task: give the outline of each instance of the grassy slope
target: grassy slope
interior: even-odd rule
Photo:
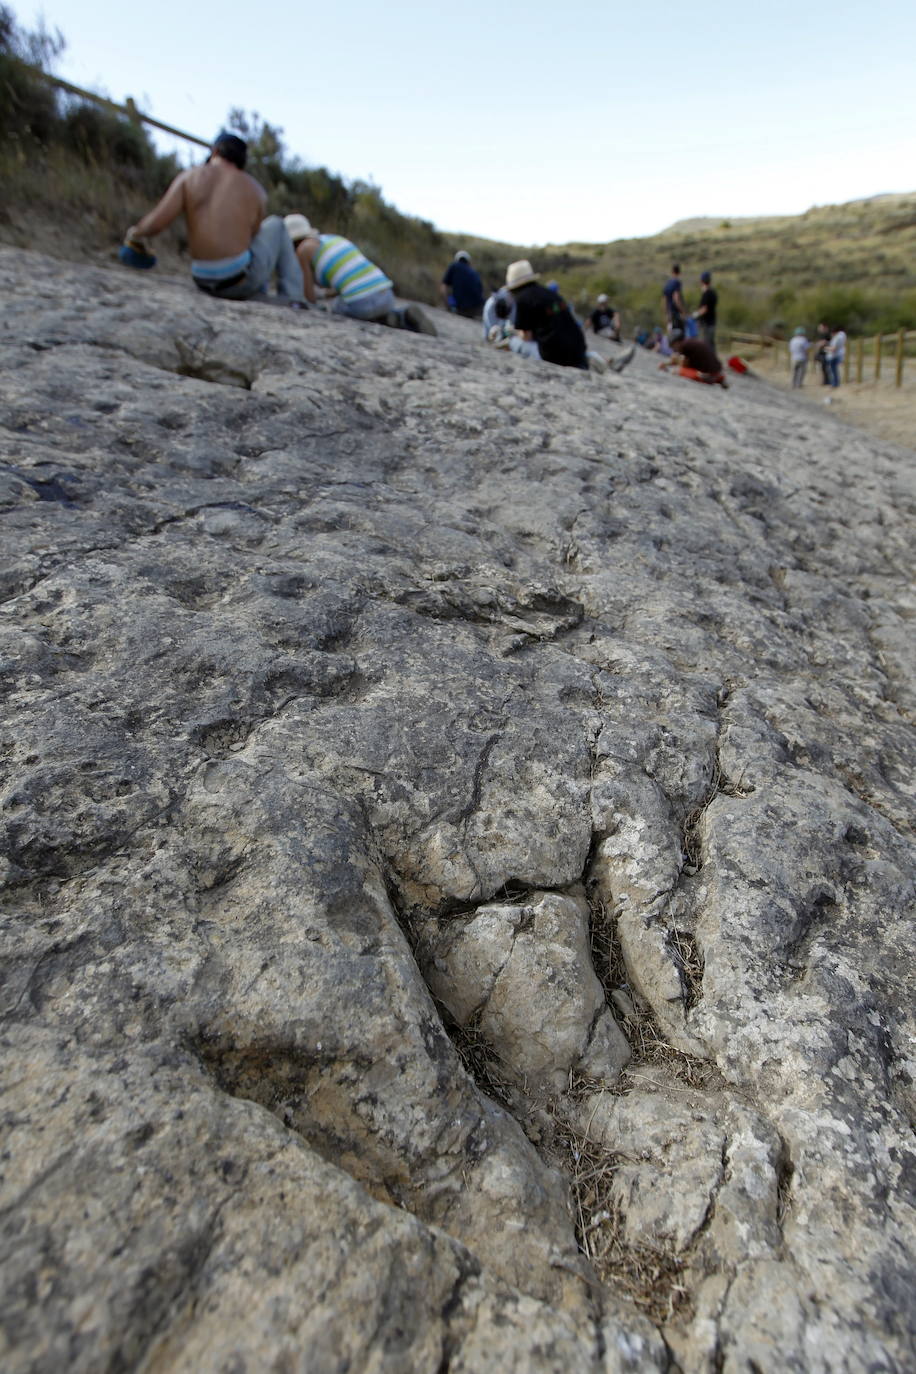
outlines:
[[[571,244],[564,251],[589,261],[553,273],[573,300],[584,300],[602,289],[617,299],[633,321],[651,323],[658,315],[660,286],[674,260],[682,266],[689,305],[698,301],[700,271],[712,270],[721,295],[725,320],[735,328],[789,328],[798,323],[814,324],[821,318],[846,323],[854,333],[864,329],[916,327],[916,193],[811,209],[802,215],[706,224],[684,223],[651,238],[622,240],[603,245]]]

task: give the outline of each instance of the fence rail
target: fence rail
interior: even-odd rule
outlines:
[[[123,105],[95,93],[86,90],[31,65],[28,70],[38,78],[68,93],[94,102],[117,113],[124,115],[134,123],[144,123],[189,142],[210,149],[211,143],[160,121],[140,111],[131,97],[127,97]]]

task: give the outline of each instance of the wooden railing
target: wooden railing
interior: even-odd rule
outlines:
[[[131,97],[127,97],[123,105],[90,91],[86,90],[37,68],[29,66],[30,73],[49,84],[81,98],[92,101],[117,113],[124,115],[134,123],[144,123],[191,143],[210,149],[211,143],[160,121],[140,111]]]
[[[904,366],[909,351],[911,362],[916,360],[916,331],[901,330],[891,334],[879,334],[848,339],[843,368],[845,382],[881,379],[883,362],[893,363],[895,388],[903,386]],[[731,351],[735,348],[750,352],[750,361],[765,357],[773,366],[789,363],[788,342],[764,335],[722,330],[722,351]],[[870,379],[865,376],[867,359],[873,360]]]
[[[860,383],[863,379],[866,344],[871,342],[871,352],[874,360],[873,371],[873,378],[876,382],[881,376],[884,345],[887,341],[892,346],[894,366],[895,386],[900,387],[902,382],[905,356],[908,342],[916,341],[916,331],[906,331],[902,329],[891,335],[876,334],[870,341],[861,336],[855,340],[854,350],[851,345],[847,350],[844,367],[844,379],[849,382],[853,351],[855,355],[855,380]]]

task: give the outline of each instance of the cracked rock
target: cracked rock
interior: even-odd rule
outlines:
[[[468,917],[443,921],[436,936],[424,935],[424,965],[429,986],[461,1027],[473,1026],[485,1039],[508,1076],[526,1090],[564,1090],[573,1072],[584,1073],[600,1082],[613,1083],[630,1057],[628,1042],[606,1005],[603,990],[592,966],[589,947],[589,911],[581,889],[576,895],[533,893],[522,904],[487,904]]]
[[[440,312],[438,338],[202,296],[187,280],[0,250],[0,1035],[3,1045],[0,1166],[0,1363],[8,1374],[141,1370],[519,1374],[856,1374],[912,1368],[916,1244],[913,724],[913,458],[748,377],[724,392],[672,378],[637,356],[622,379],[538,366],[484,348],[476,324]]]

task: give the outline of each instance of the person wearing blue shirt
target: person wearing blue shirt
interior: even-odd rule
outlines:
[[[469,253],[459,249],[443,277],[439,290],[448,309],[450,304],[449,297],[454,298],[454,312],[468,318],[477,319],[481,317],[484,301],[484,294],[481,279],[476,270],[471,266]]]
[[[675,264],[672,268],[672,275],[663,288],[663,300],[667,323],[669,331],[676,329],[683,331],[687,313],[682,293],[682,287],[679,264]]]

